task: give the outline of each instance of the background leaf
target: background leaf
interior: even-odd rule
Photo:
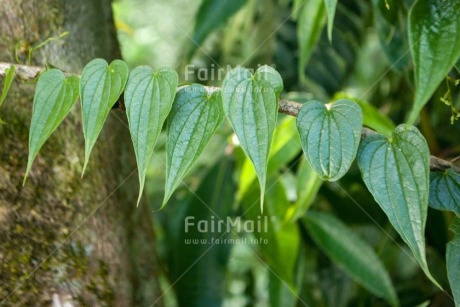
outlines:
[[[232,247],[232,244],[224,244],[225,240],[234,239],[233,231],[227,234],[225,225],[221,232],[215,231],[199,232],[197,223],[204,220],[209,225],[232,218],[231,208],[235,193],[235,187],[232,177],[232,160],[225,155],[222,160],[210,169],[196,190],[180,203],[167,207],[172,211],[165,221],[166,230],[165,234],[168,244],[167,259],[170,269],[167,273],[174,288],[176,290],[179,306],[201,306],[206,307],[221,306],[224,295],[224,285],[226,281],[226,268]],[[217,239],[223,244],[216,244]],[[188,223],[184,221],[188,217]]]
[[[282,80],[278,73],[271,67],[262,67],[258,69],[254,76],[245,68],[237,67],[228,73],[225,78],[222,88],[222,94],[224,110],[238,138],[242,148],[253,164],[259,179],[261,190],[260,202],[262,211],[264,197],[268,158],[278,115],[278,98],[282,88]]]
[[[171,195],[206,147],[215,131],[223,120],[224,116],[220,91],[217,91],[208,96],[206,89],[202,85],[195,84],[179,91],[173,104],[168,120],[168,137],[166,145],[167,149],[166,178],[165,195],[163,205],[167,202]]]
[[[327,22],[327,26],[328,36],[329,41],[332,41],[332,33],[333,25],[335,14],[337,4],[337,0],[324,0],[328,18]]]
[[[288,212],[287,217],[290,221],[294,221],[304,216],[309,208],[312,204],[319,190],[323,183],[323,180],[318,176],[314,170],[307,161],[306,159],[302,159],[300,163],[299,168],[297,174],[297,199],[295,204],[289,208]]]
[[[63,72],[57,69],[51,69],[43,73],[39,78],[35,92],[29,138],[29,151],[27,167],[24,179],[24,184],[33,162],[40,149],[52,133],[58,126],[70,111],[72,107],[75,103],[78,97],[79,77],[73,76],[66,78]]]
[[[448,278],[450,283],[456,306],[460,306],[460,219],[457,217],[452,223],[450,229],[454,234],[454,239],[447,244],[446,258]]]
[[[429,203],[430,207],[440,210],[449,211],[453,211],[456,215],[460,217],[460,175],[453,170],[449,169],[444,172],[432,172],[430,175],[430,186]]]
[[[324,0],[309,0],[302,3],[300,9],[301,11],[298,22],[297,33],[299,44],[300,53],[299,68],[299,75],[302,79],[304,75],[303,72],[312,54],[315,47],[321,36],[322,31],[326,22],[326,16]]]
[[[12,65],[10,67],[5,70],[5,79],[3,88],[2,93],[0,97],[0,109],[6,97],[9,90],[11,84],[14,78],[15,67],[16,66]],[[0,117],[0,124],[4,124],[6,123],[2,121]]]
[[[393,306],[399,305],[396,293],[389,276],[385,268],[378,257],[370,246],[338,219],[331,215],[313,210],[309,210],[304,220],[310,235],[323,252],[343,269],[357,282],[374,294],[386,300]]]
[[[175,95],[178,81],[177,73],[173,70],[168,68],[163,68],[156,72],[147,66],[140,66],[131,71],[125,90],[125,102],[130,131],[135,151],[139,174],[140,190],[139,189],[138,205],[141,198],[145,180],[145,176],[147,167],[150,162],[157,139],[161,131],[164,122],[170,112]]]
[[[201,5],[195,19],[196,21],[193,34],[193,40],[188,57],[191,58],[197,49],[204,41],[209,34],[226,23],[227,20],[246,4],[247,0],[234,0],[230,1],[212,0],[204,0]]]
[[[362,141],[358,153],[358,164],[367,187],[388,217],[390,221],[403,240],[408,244],[416,259],[427,276],[437,285],[437,283],[431,275],[426,261],[424,236],[428,205],[429,177],[429,149],[426,141],[417,128],[403,124],[396,127],[393,136],[389,139],[381,135],[369,135]]]
[[[310,164],[317,174],[324,180],[335,181],[341,178],[349,169],[356,155],[360,140],[362,124],[362,113],[360,108],[355,102],[346,99],[342,99],[333,103],[329,110],[322,102],[313,100],[304,104],[300,110],[297,119],[297,126],[301,141],[303,150]]]
[[[344,93],[339,93],[336,95],[334,95],[334,100],[343,99],[349,99],[357,103],[360,107],[362,111],[363,117],[363,125],[372,129],[388,137],[390,137],[395,129],[395,125],[391,119],[383,114],[374,106],[365,101],[357,99],[353,97],[349,96]]]
[[[301,149],[300,142],[297,135],[296,118],[288,116],[283,118],[275,129],[272,144],[270,151],[268,160],[267,173],[270,174],[276,174],[290,161],[296,157]],[[248,158],[244,161],[239,179],[239,186],[237,199],[241,200],[250,189],[257,179],[257,176],[254,170],[251,160]]]
[[[460,56],[460,1],[456,0],[417,0],[414,4],[409,15],[409,34],[410,48],[414,63],[415,83],[415,97],[414,106],[409,116],[409,124],[414,123],[420,111],[435,91],[438,86],[452,68]]]
[[[383,52],[389,65],[400,71],[405,70],[409,64],[411,60],[407,53],[409,46],[407,35],[407,10],[405,1],[391,0],[373,0],[374,22],[376,32]]]
[[[103,59],[94,59],[86,65],[83,70],[80,85],[80,93],[82,109],[83,129],[85,140],[85,160],[82,175],[84,174],[93,147],[102,129],[109,112],[120,96],[124,89],[129,73],[126,63],[120,60],[114,60],[110,65]]]

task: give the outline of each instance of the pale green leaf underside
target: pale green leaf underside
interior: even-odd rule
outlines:
[[[139,204],[144,186],[146,170],[150,162],[157,139],[161,131],[163,125],[171,109],[175,95],[178,81],[177,73],[173,70],[168,68],[161,69],[155,73],[149,66],[140,66],[131,71],[124,94],[127,114],[131,136],[135,152],[139,175],[140,188],[139,192],[138,203]]]
[[[337,4],[337,0],[324,0],[328,18],[327,25],[328,37],[329,41],[332,41],[332,36],[333,22],[335,17],[335,13]]]
[[[393,306],[398,306],[399,304],[396,292],[385,268],[378,257],[370,246],[350,229],[338,219],[331,215],[313,210],[309,210],[304,220],[310,235],[323,252],[345,271],[349,276],[369,291],[379,297],[383,298]]]
[[[409,117],[409,124],[412,124],[416,119],[420,111],[433,94],[438,86],[452,68],[460,56],[460,1],[456,0],[417,0],[414,4],[409,15],[409,39],[411,52],[414,63],[415,85],[415,101]]]
[[[457,217],[452,223],[450,229],[454,234],[454,239],[447,244],[446,258],[447,268],[448,277],[454,299],[456,306],[460,306],[460,218]]]
[[[29,136],[29,151],[27,167],[24,183],[36,156],[43,145],[52,133],[58,126],[70,111],[72,107],[75,103],[78,97],[79,77],[73,76],[66,78],[63,72],[57,69],[52,69],[43,73],[40,77],[38,81],[35,93],[33,105],[32,118]]]
[[[82,109],[83,129],[85,141],[85,160],[82,175],[85,171],[92,149],[102,129],[109,112],[120,96],[125,86],[128,76],[128,68],[125,62],[119,60],[115,60],[109,65],[104,59],[94,59],[86,65],[82,73],[80,85],[80,93]]]
[[[224,117],[221,95],[220,91],[217,91],[208,96],[206,89],[201,85],[196,84],[181,89],[177,94],[167,121],[168,131],[168,135],[166,145],[166,173],[165,194],[163,205],[164,206],[174,191],[191,168],[200,155],[206,147],[215,131],[221,123]]]
[[[430,188],[429,201],[430,207],[440,210],[449,211],[456,213],[456,215],[460,217],[460,175],[453,170],[448,168],[444,173],[438,172],[432,172],[430,175]]]
[[[346,99],[340,99],[332,104],[329,111],[323,103],[313,100],[304,104],[300,110],[297,119],[297,127],[300,137],[303,150],[309,163],[318,175],[324,180],[335,181],[339,179],[347,172],[355,158],[360,140],[363,119],[360,107],[353,101]]]
[[[267,163],[277,119],[278,111],[278,98],[283,86],[282,80],[279,74],[271,67],[265,66],[259,68],[254,76],[247,69],[240,67],[235,68],[227,74],[223,83],[222,90],[223,107],[227,117],[240,142],[242,148],[254,166],[259,179],[261,190],[261,211],[263,206],[263,196],[265,191],[265,187],[267,168]]]
[[[421,267],[429,278],[436,284],[428,269],[425,253],[425,241],[424,234],[428,208],[429,174],[429,162],[430,156],[427,143],[417,128],[403,124],[396,127],[391,139],[375,134],[366,137],[362,142],[358,152],[358,164],[367,187],[388,217],[393,226],[410,248]]]

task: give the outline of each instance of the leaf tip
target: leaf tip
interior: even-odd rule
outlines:
[[[85,173],[88,162],[88,160],[89,159],[85,158],[84,164],[81,175],[81,178],[83,178]]]

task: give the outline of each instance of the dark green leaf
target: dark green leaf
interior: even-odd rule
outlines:
[[[409,15],[409,38],[412,56],[414,62],[415,84],[415,97],[414,105],[409,117],[409,124],[414,123],[420,111],[430,98],[438,86],[452,68],[460,56],[460,1],[456,0],[417,0],[414,4]]]
[[[335,14],[337,4],[337,0],[324,0],[325,2],[326,9],[328,18],[327,22],[327,26],[328,36],[329,41],[332,41],[332,33],[333,25]]]
[[[45,142],[70,111],[72,107],[75,103],[78,97],[79,81],[79,77],[73,76],[66,78],[62,71],[56,69],[52,69],[43,73],[40,77],[38,81],[35,93],[33,105],[32,118],[29,136],[29,153],[26,173],[24,179],[24,184],[34,160],[39,151]]]
[[[164,226],[168,249],[167,261],[169,265],[167,272],[171,280],[176,281],[174,288],[176,292],[179,306],[190,306],[217,307],[222,306],[226,279],[226,269],[232,245],[222,243],[230,239],[234,240],[233,231],[237,231],[236,227],[231,228],[231,233],[227,232],[224,225],[219,232],[218,227],[210,229],[220,221],[226,222],[228,217],[233,219],[231,209],[235,193],[235,187],[233,177],[233,164],[229,157],[225,156],[214,166],[209,170],[195,192],[189,195],[186,199],[168,208],[162,212],[167,215]],[[206,232],[200,231],[198,224],[206,223],[208,228]]]
[[[355,158],[360,140],[362,125],[362,113],[360,107],[353,101],[346,99],[342,99],[333,103],[332,106],[327,106],[320,102],[315,100],[305,103],[300,110],[297,119],[297,127],[299,132],[303,150],[310,164],[317,174],[324,180],[335,181],[339,179],[347,172]]]
[[[358,152],[358,164],[367,187],[388,217],[393,226],[410,248],[421,267],[429,278],[436,284],[438,284],[431,275],[427,265],[425,251],[425,240],[424,236],[428,205],[429,179],[429,162],[430,156],[428,146],[426,141],[417,128],[403,124],[396,127],[392,137],[388,138],[377,134],[367,136],[362,142]]]
[[[457,217],[452,223],[450,229],[454,234],[454,239],[447,244],[446,258],[448,278],[451,287],[455,302],[456,306],[460,306],[460,219]]]
[[[303,2],[297,28],[297,34],[299,43],[300,51],[299,72],[299,76],[304,76],[303,72],[317,43],[321,36],[322,31],[326,22],[326,16],[324,0],[311,0]]]
[[[258,175],[261,189],[261,193],[260,202],[262,211],[267,169],[268,158],[278,115],[278,97],[283,88],[281,76],[271,67],[265,66],[258,69],[254,76],[245,68],[238,67],[229,72],[225,78],[222,88],[222,94],[224,110],[238,138],[242,148],[253,164]]]
[[[195,20],[195,25],[192,38],[193,40],[191,48],[189,52],[189,59],[202,44],[206,38],[211,32],[224,25],[229,18],[233,15],[242,7],[246,4],[247,0],[233,0],[229,1],[213,0],[204,0],[201,5]]]
[[[393,306],[398,306],[399,304],[396,292],[385,268],[374,251],[369,245],[338,219],[331,215],[312,210],[310,210],[305,217],[305,223],[310,235],[323,252],[345,271],[353,279],[369,291],[379,297],[383,298]]]
[[[80,93],[82,109],[83,129],[85,141],[85,160],[82,175],[83,176],[93,147],[101,131],[109,112],[120,96],[124,89],[128,76],[128,68],[125,62],[119,60],[115,60],[109,65],[104,59],[94,59],[86,65],[82,73],[80,85]]]
[[[149,66],[140,66],[131,71],[125,90],[125,102],[130,131],[134,147],[138,167],[140,187],[138,205],[141,198],[145,180],[146,169],[150,162],[157,139],[161,131],[163,125],[171,109],[175,95],[178,81],[177,73],[173,70],[168,68],[161,69],[155,73]]]
[[[375,14],[374,20],[375,28],[381,46],[391,68],[403,71],[408,66],[411,59],[407,54],[409,42],[408,43],[407,33],[406,10],[401,2],[397,0],[383,1],[385,0],[372,0]]]
[[[178,92],[168,119],[168,137],[166,145],[167,160],[166,165],[167,169],[166,174],[165,194],[163,207],[174,191],[206,147],[215,131],[223,120],[224,116],[222,105],[222,100],[220,90],[209,95],[203,86],[196,84],[189,87],[185,87]]]
[[[430,188],[429,201],[430,207],[440,210],[449,211],[454,211],[460,218],[460,175],[453,170],[449,169],[444,172],[432,172],[430,175]]]

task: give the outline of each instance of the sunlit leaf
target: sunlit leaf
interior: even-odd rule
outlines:
[[[245,68],[238,67],[229,72],[225,78],[222,88],[222,94],[224,110],[239,140],[241,146],[253,164],[259,179],[261,190],[260,204],[262,211],[267,169],[268,158],[278,115],[278,98],[283,86],[281,77],[272,67],[264,66],[257,70],[254,76]]]
[[[327,22],[327,26],[328,36],[329,41],[332,41],[332,33],[333,25],[335,14],[337,4],[337,0],[324,0],[328,18]]]
[[[208,35],[213,31],[219,28],[226,23],[227,20],[246,4],[247,0],[233,0],[229,1],[213,0],[204,0],[201,5],[195,19],[195,25],[192,38],[192,44],[189,53],[189,58],[193,55],[196,50],[201,46]]]
[[[433,209],[452,211],[456,213],[460,218],[460,174],[451,169],[449,169],[444,172],[432,172],[430,175],[430,188],[429,201],[430,207],[435,208]]]
[[[397,126],[391,138],[376,134],[367,136],[362,142],[358,152],[358,164],[367,187],[388,217],[393,226],[410,248],[417,261],[428,277],[436,284],[428,269],[425,252],[425,240],[424,236],[428,205],[429,179],[429,165],[430,155],[427,143],[417,128],[403,124]]]
[[[414,4],[409,15],[409,37],[411,53],[414,61],[415,85],[415,94],[414,105],[409,117],[409,124],[414,123],[420,111],[433,94],[438,86],[452,68],[460,56],[460,1],[456,0],[417,0]]]
[[[312,238],[322,251],[346,272],[353,279],[369,291],[379,297],[383,298],[393,306],[398,306],[399,304],[396,292],[385,268],[374,251],[369,245],[338,219],[331,215],[312,210],[310,210],[305,217],[305,224]]]
[[[183,88],[178,92],[168,119],[168,137],[166,145],[167,160],[166,165],[167,170],[166,175],[165,194],[163,205],[167,202],[171,195],[208,144],[212,136],[224,118],[221,95],[220,90],[209,95],[203,86],[196,84],[189,87]]]
[[[295,271],[297,261],[299,253],[300,243],[299,229],[296,223],[285,223],[285,217],[289,202],[286,193],[286,189],[280,181],[278,176],[272,175],[267,178],[267,185],[271,188],[267,189],[266,203],[263,216],[260,215],[260,209],[257,207],[258,195],[256,188],[252,187],[252,193],[248,193],[242,201],[244,210],[245,219],[253,221],[254,224],[259,226],[254,227],[254,236],[259,242],[259,250],[262,255],[264,260],[270,267],[272,272],[276,274],[291,291],[296,292]]]
[[[140,66],[131,71],[125,90],[125,102],[130,132],[134,147],[138,169],[140,186],[138,201],[138,205],[141,198],[145,180],[145,176],[147,167],[150,162],[157,139],[162,129],[164,123],[171,109],[175,95],[178,81],[177,73],[173,70],[168,68],[164,68],[154,72],[149,66]]]
[[[326,22],[326,14],[324,0],[306,0],[300,9],[301,11],[298,22],[297,31],[300,51],[299,72],[299,76],[304,76],[303,72],[320,37]]]
[[[1,96],[0,97],[0,109],[6,97],[9,90],[11,84],[14,78],[15,67],[16,66],[12,65],[10,67],[5,70],[5,77],[4,84]],[[4,124],[6,122],[3,122],[0,118],[0,124]]]
[[[315,100],[305,103],[300,110],[297,119],[297,127],[299,132],[303,150],[310,164],[317,174],[324,180],[335,181],[339,179],[347,172],[355,158],[360,140],[362,125],[362,113],[360,107],[353,101],[346,99],[342,99],[333,103],[332,106],[327,106],[320,102]]]
[[[317,194],[323,182],[323,181],[316,173],[307,161],[306,159],[303,159],[300,164],[298,169],[297,180],[297,200],[295,204],[289,208],[289,212],[287,217],[290,221],[294,221],[304,216],[311,205]]]
[[[456,306],[460,306],[460,218],[457,217],[452,223],[450,229],[454,234],[454,239],[447,244],[446,258],[448,278],[451,287],[455,302]]]
[[[104,59],[94,59],[86,65],[83,70],[80,85],[80,93],[82,109],[83,129],[85,141],[85,160],[82,175],[84,174],[93,147],[102,129],[109,112],[120,96],[124,89],[128,76],[128,68],[125,62],[119,60],[115,60],[109,65]]]
[[[29,153],[26,173],[24,179],[24,184],[36,156],[43,145],[52,133],[58,126],[70,111],[72,107],[75,103],[78,97],[79,85],[79,77],[75,76],[66,77],[62,71],[56,69],[52,69],[43,73],[39,78],[35,92],[29,138]]]

